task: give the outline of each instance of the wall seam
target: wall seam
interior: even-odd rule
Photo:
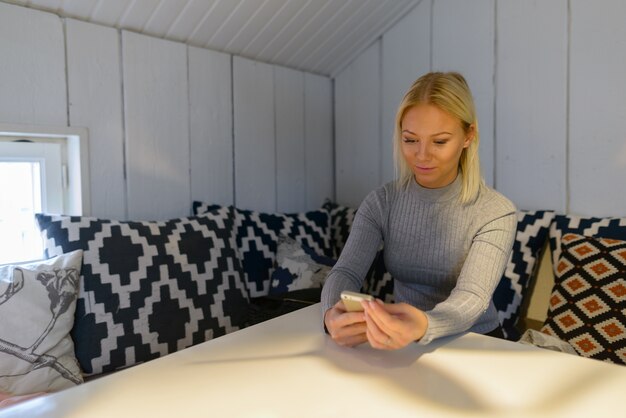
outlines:
[[[308,192],[309,188],[308,168],[307,159],[307,131],[306,127],[307,121],[307,99],[306,76],[305,72],[301,70],[302,84],[302,128],[303,132],[302,134],[304,143],[303,146],[303,168],[304,182],[303,186],[304,192],[304,199],[303,201],[305,210],[308,210],[309,206],[309,196]]]
[[[187,44],[185,49],[186,55],[187,96],[187,102],[188,110],[187,114],[188,134],[188,164],[189,182],[188,187],[190,199],[192,201],[194,200],[192,182],[193,184],[192,174],[193,176],[192,165],[192,135],[191,118],[192,106],[190,92],[191,91],[190,86],[191,84],[190,71],[189,47]],[[189,208],[189,214],[191,215],[194,208]]]
[[[571,192],[570,175],[570,163],[571,159],[570,150],[570,83],[571,53],[571,0],[567,0],[566,6],[567,5],[566,50],[566,75],[565,79],[566,84],[565,89],[565,124],[565,153],[566,157],[565,166],[565,213],[570,213]]]
[[[378,65],[379,69],[378,74],[378,114],[379,146],[378,171],[378,183],[379,185],[383,184],[384,180],[383,174],[384,164],[383,158],[384,154],[384,148],[383,143],[385,142],[383,132],[383,60],[383,41],[381,36],[378,40]]]
[[[236,208],[236,175],[235,142],[235,95],[234,91],[235,87],[234,60],[234,55],[229,54],[230,58],[230,73],[231,77],[230,82],[231,106],[231,123],[232,165],[232,203]]]
[[[336,78],[331,78],[331,121],[331,127],[332,131],[331,135],[332,149],[332,188],[331,192],[333,201],[337,203],[337,191],[336,193],[337,185],[337,172],[336,164],[337,155],[336,144],[337,140],[336,127]]]
[[[493,133],[492,131],[493,139],[493,162],[492,171],[493,185],[494,189],[497,189],[497,163],[498,165],[497,152],[497,100],[498,96],[497,92],[498,46],[498,13],[497,0],[494,0],[494,21],[493,60],[494,58],[492,79],[493,87]]]
[[[272,83],[273,113],[273,128],[274,158],[274,182],[275,192],[274,196],[275,200],[274,211],[277,211],[279,206],[278,204],[279,200],[278,195],[279,195],[278,184],[278,145],[277,118],[277,114],[276,85],[276,69],[274,65],[271,66],[272,74]]]
[[[71,126],[70,123],[71,120],[70,115],[70,101],[69,84],[70,80],[69,76],[68,53],[67,31],[66,20],[65,18],[61,18],[61,22],[63,33],[64,50],[65,82],[66,104],[66,117],[67,127]]]
[[[124,68],[123,45],[123,31],[118,29],[119,59],[119,68],[122,109],[121,110],[122,134],[122,140],[123,144],[122,151],[124,189],[124,208],[125,212],[124,213],[125,219],[128,219],[130,211],[129,204],[129,197],[127,169],[128,140],[127,136],[126,115],[126,100],[124,84]]]
[[[430,14],[429,37],[429,70],[433,72],[434,64],[433,59],[434,31],[433,27],[434,17],[434,12],[435,0],[431,0]]]

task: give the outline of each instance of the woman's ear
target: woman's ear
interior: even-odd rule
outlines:
[[[468,148],[471,144],[475,137],[475,124],[470,124],[470,125],[467,130],[463,147]]]

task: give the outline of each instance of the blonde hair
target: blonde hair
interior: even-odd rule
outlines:
[[[415,81],[405,95],[396,113],[394,132],[394,154],[396,177],[399,185],[405,186],[414,179],[414,174],[404,158],[401,147],[402,135],[402,120],[406,112],[412,107],[419,104],[431,104],[459,119],[464,132],[468,133],[472,125],[474,126],[473,139],[468,147],[463,150],[459,162],[463,182],[460,198],[461,203],[469,203],[476,198],[484,182],[480,172],[480,164],[478,151],[479,143],[479,134],[475,108],[471,92],[465,79],[461,74],[454,72],[432,72],[424,75]]]

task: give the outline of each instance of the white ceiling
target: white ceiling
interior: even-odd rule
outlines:
[[[6,2],[52,12],[64,17],[69,17],[176,41],[242,56],[261,61],[325,75],[333,76],[422,0],[0,0]]]

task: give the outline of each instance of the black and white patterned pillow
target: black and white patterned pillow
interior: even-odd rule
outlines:
[[[343,206],[329,200],[326,200],[322,207],[324,210],[328,211],[330,218],[330,237],[333,257],[338,258],[347,240],[357,209]]]
[[[234,212],[236,246],[243,269],[250,297],[267,296],[269,292],[271,276],[275,267],[278,241],[281,235],[289,237],[310,248],[318,254],[331,255],[330,239],[329,216],[325,210],[321,210],[290,214],[272,213],[267,213],[231,208]],[[217,205],[210,205],[197,201],[192,204],[195,215],[221,207]]]
[[[388,303],[392,303],[394,300],[394,283],[393,278],[386,268],[384,260],[384,250],[380,249],[376,255],[365,278],[361,291],[364,293],[372,295]]]
[[[552,255],[552,259],[553,271],[556,277],[558,264],[562,252],[561,247],[562,239],[565,234],[570,233],[591,237],[599,237],[613,239],[626,240],[626,218],[608,217],[604,218],[590,217],[584,217],[573,215],[566,215],[560,214],[556,215],[549,232]]]
[[[245,324],[248,307],[248,298],[240,265],[234,247],[233,218],[227,207],[198,216],[159,222],[124,222],[85,217],[76,217],[40,214],[36,216],[45,244],[46,253],[49,257],[79,249],[84,250],[79,297],[77,302],[75,323],[72,333],[77,357],[84,372],[90,375],[111,371],[150,360],[238,329]]]
[[[506,338],[515,341],[519,340],[520,334],[516,327],[520,317],[523,301],[537,273],[540,259],[548,237],[550,225],[555,215],[553,211],[521,211],[517,211],[517,230],[511,254],[504,273],[493,295],[493,299]]]

